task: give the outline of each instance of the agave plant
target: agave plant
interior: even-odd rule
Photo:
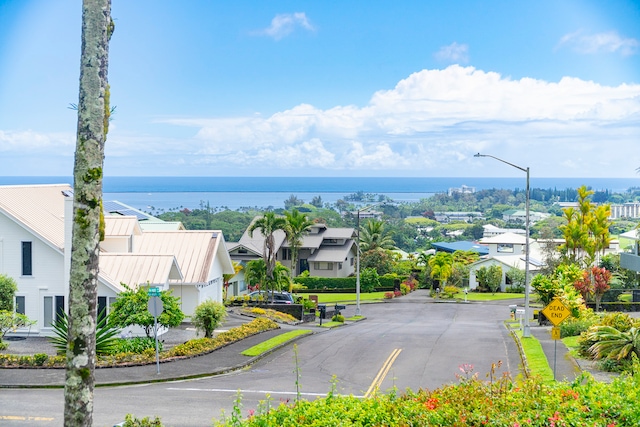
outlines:
[[[118,338],[119,330],[109,325],[107,320],[108,316],[107,317],[104,309],[98,316],[98,322],[96,326],[96,354],[110,354]],[[56,321],[52,326],[55,334],[55,336],[48,338],[56,349],[58,354],[63,354],[66,352],[67,344],[68,320],[68,316],[66,312],[61,312]]]
[[[598,359],[607,358],[619,360],[626,359],[631,359],[633,353],[640,358],[640,329],[633,327],[626,332],[622,332],[617,329],[610,326],[600,326],[586,334],[588,339],[597,342],[590,347],[589,351]]]

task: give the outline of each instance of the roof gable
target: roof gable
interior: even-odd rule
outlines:
[[[32,185],[0,186],[0,211],[47,243],[62,251],[64,246],[64,214],[65,194],[72,194],[72,187],[67,184],[55,184],[51,185]]]

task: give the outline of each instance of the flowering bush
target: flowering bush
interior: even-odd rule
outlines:
[[[394,293],[392,292],[385,292],[384,297],[384,299],[390,299],[394,298]]]
[[[573,382],[543,383],[539,377],[516,383],[506,376],[488,381],[479,380],[471,365],[462,365],[463,375],[459,384],[447,385],[435,390],[406,391],[403,395],[393,390],[387,394],[376,394],[368,399],[337,395],[332,391],[324,398],[311,401],[302,400],[289,404],[282,404],[274,408],[264,405],[250,412],[249,418],[244,419],[236,417],[213,423],[218,426],[274,426],[311,425],[334,426],[477,426],[512,427],[539,426],[599,426],[616,427],[637,426],[640,421],[636,398],[640,390],[640,377],[620,377],[609,384],[598,382],[587,374]]]

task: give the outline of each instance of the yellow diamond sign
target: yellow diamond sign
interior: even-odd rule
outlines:
[[[570,310],[562,303],[560,299],[555,298],[541,311],[545,316],[554,326],[558,325],[571,315]]]

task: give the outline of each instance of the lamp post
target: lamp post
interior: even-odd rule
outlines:
[[[523,337],[531,337],[530,326],[530,317],[529,313],[530,299],[530,281],[529,277],[530,257],[529,239],[530,229],[530,171],[529,166],[525,168],[514,164],[492,155],[476,153],[473,157],[489,157],[513,167],[526,173],[525,222],[525,234],[526,232],[525,241],[525,311],[524,320]]]
[[[360,303],[360,240],[360,216],[361,212],[365,212],[372,208],[388,202],[381,202],[368,206],[362,209],[358,208],[357,213],[357,245],[356,268],[356,307],[355,316],[361,316]]]

